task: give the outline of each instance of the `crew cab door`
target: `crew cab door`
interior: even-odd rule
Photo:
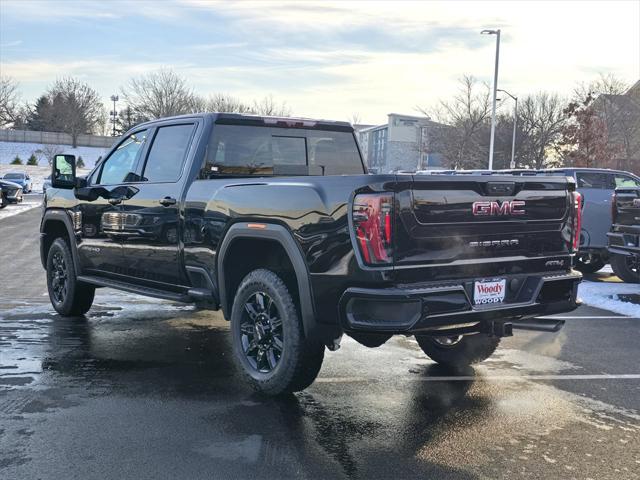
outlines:
[[[140,282],[162,288],[179,285],[185,285],[185,278],[181,266],[180,255],[182,242],[180,212],[182,195],[187,178],[187,160],[198,124],[196,120],[160,124],[151,131],[149,148],[138,166],[139,177],[137,182],[129,184],[137,190],[135,194],[122,202],[123,215],[126,220],[126,227],[123,232],[123,254],[126,265],[126,274]]]
[[[583,197],[583,214],[582,223],[583,241],[582,248],[606,248],[607,244],[607,233],[609,230],[612,222],[611,213],[611,199],[614,189],[614,179],[612,174],[607,172],[591,171],[577,171],[576,175],[576,179],[578,190]]]
[[[74,210],[74,221],[78,227],[80,240],[78,244],[79,260],[83,274],[106,276],[123,274],[125,264],[122,252],[121,227],[123,223],[122,204],[100,197],[92,201],[80,200]],[[136,167],[145,149],[149,130],[141,129],[128,135],[111,151],[109,155],[88,178],[88,187],[102,187],[109,190],[127,185],[126,181],[135,175]]]

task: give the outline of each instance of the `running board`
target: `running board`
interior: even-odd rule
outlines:
[[[141,295],[184,303],[190,303],[194,301],[189,295],[137,285],[121,281],[95,276],[77,276],[78,281],[101,287],[107,287]]]
[[[532,319],[524,321],[515,321],[511,324],[513,329],[548,332],[558,332],[562,328],[565,323],[565,320],[545,319]]]

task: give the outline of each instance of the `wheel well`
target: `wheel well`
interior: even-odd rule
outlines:
[[[267,239],[240,238],[233,241],[224,258],[223,265],[226,300],[225,311],[230,315],[236,292],[242,280],[247,274],[256,269],[263,268],[273,271],[282,279],[292,295],[297,308],[300,314],[300,303],[297,277],[292,263],[285,249],[278,241]]]
[[[67,229],[63,221],[53,220],[46,221],[42,232],[46,234],[43,239],[43,262],[46,269],[46,260],[49,249],[56,238],[63,238],[69,244],[69,237]]]

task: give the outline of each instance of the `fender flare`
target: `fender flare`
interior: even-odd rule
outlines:
[[[216,266],[220,298],[220,302],[225,318],[229,319],[231,314],[228,303],[225,281],[224,260],[228,250],[235,240],[243,238],[269,240],[277,242],[283,247],[293,266],[296,276],[303,324],[305,336],[309,336],[316,327],[315,312],[310,283],[309,273],[300,248],[287,228],[281,225],[266,223],[264,229],[249,228],[249,223],[242,222],[232,225],[227,232],[223,239],[217,255]]]
[[[49,223],[61,223],[65,226],[69,240],[69,245],[73,260],[76,273],[80,274],[78,253],[77,248],[76,238],[70,218],[66,211],[67,210],[55,209],[45,211],[42,219],[40,229],[40,254],[42,265],[46,270],[46,253],[44,249],[46,233],[46,225]]]

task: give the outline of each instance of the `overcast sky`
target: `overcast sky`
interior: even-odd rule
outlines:
[[[416,114],[415,105],[428,106],[455,93],[459,76],[468,73],[488,81],[492,79],[496,37],[480,35],[482,28],[502,28],[499,87],[520,95],[547,89],[568,95],[577,81],[595,79],[599,72],[613,73],[631,84],[640,78],[640,1],[564,2],[350,2],[279,2],[275,3],[176,1],[0,1],[0,71],[19,80],[24,100],[33,101],[55,78],[69,74],[87,81],[106,98],[118,90],[130,76],[169,66],[187,79],[199,93],[223,92],[248,100],[269,94],[288,103],[295,115],[347,120],[356,111],[365,123],[382,123],[389,112]]]

